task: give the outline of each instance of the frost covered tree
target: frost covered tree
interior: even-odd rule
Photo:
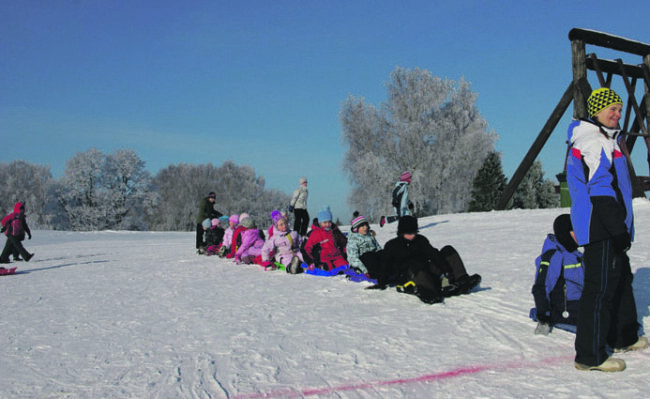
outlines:
[[[415,204],[417,213],[424,215],[464,211],[467,207],[473,178],[489,152],[493,150],[497,135],[487,130],[487,123],[475,106],[477,95],[470,90],[470,84],[462,79],[458,82],[433,76],[429,71],[416,68],[412,70],[398,67],[391,74],[387,89],[387,102],[378,107],[368,103],[362,98],[348,97],[342,107],[340,114],[343,141],[347,148],[343,168],[348,173],[352,188],[348,203],[375,221],[379,215],[391,212],[390,193],[401,172],[408,170],[412,173],[412,182],[409,190],[411,199]]]
[[[144,169],[144,163],[133,151],[121,149],[112,154],[106,155],[94,148],[77,154],[66,163],[66,167],[59,186],[59,201],[68,219],[69,229],[78,230],[130,229],[145,230],[143,207],[143,203],[150,190],[151,175]]]
[[[20,160],[16,160],[9,163],[0,163],[0,181],[4,184],[0,185],[0,213],[1,217],[12,212],[15,202],[25,203],[28,222],[31,228],[38,229],[44,229],[51,228],[52,215],[48,211],[48,207],[56,200],[51,189],[53,182],[49,166],[37,165]]]
[[[530,169],[524,177],[513,195],[513,208],[531,209],[544,208],[550,208],[559,206],[559,196],[555,192],[554,183],[549,179],[544,179],[544,173],[542,164],[539,160],[534,162]]]
[[[256,175],[254,169],[248,166],[237,166],[230,160],[217,167],[210,163],[199,165],[181,164],[169,166],[158,173],[153,180],[157,195],[151,206],[151,210],[148,220],[151,230],[189,231],[195,229],[195,219],[198,208],[199,201],[211,191],[216,192],[215,209],[224,214],[248,212],[262,227],[273,209],[286,207],[290,199],[288,195],[275,190],[266,190],[264,178]]]
[[[489,211],[494,209],[502,195],[507,183],[507,179],[503,172],[500,154],[495,151],[488,155],[473,181],[471,193],[471,198],[468,208],[468,212]]]

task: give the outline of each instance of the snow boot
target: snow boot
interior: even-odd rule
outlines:
[[[534,334],[537,335],[545,335],[545,336],[549,335],[550,331],[551,331],[551,327],[548,323],[539,321],[535,330]]]
[[[641,335],[635,343],[629,346],[622,348],[618,348],[614,349],[614,353],[626,352],[633,351],[640,351],[645,349],[649,347],[649,342],[647,337]]]
[[[464,276],[456,282],[458,288],[459,294],[467,294],[473,289],[480,284],[482,280],[481,276],[477,274],[470,275],[472,276],[466,275]]]
[[[223,245],[219,248],[218,255],[221,259],[222,258],[226,255],[227,248]]]
[[[290,263],[288,268],[286,268],[286,271],[291,274],[298,274],[302,272],[301,261],[297,256],[293,256]]]
[[[592,371],[615,372],[619,372],[625,370],[626,364],[624,360],[610,357],[598,366],[589,366],[585,365],[575,362],[575,369],[583,371]]]

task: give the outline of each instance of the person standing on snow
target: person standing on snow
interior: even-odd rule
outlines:
[[[413,203],[410,201],[408,188],[411,182],[412,176],[410,172],[406,171],[401,174],[401,175],[392,192],[392,204],[395,210],[395,216],[381,216],[380,221],[380,227],[383,227],[387,223],[391,223],[400,219],[400,217],[410,215],[414,207]]]
[[[205,251],[204,233],[205,231],[202,224],[205,219],[212,219],[221,217],[223,215],[214,209],[214,205],[216,197],[215,192],[210,192],[208,196],[202,199],[200,202],[196,219],[196,248],[201,255]]]
[[[308,182],[306,177],[299,177],[299,187],[294,190],[288,210],[294,213],[295,217],[293,230],[297,232],[301,237],[305,237],[310,221],[309,215],[307,208],[308,191],[307,186]]]
[[[639,337],[636,306],[632,286],[633,277],[627,252],[634,237],[632,198],[632,190],[626,157],[622,153],[619,144],[621,133],[618,127],[623,105],[621,98],[611,89],[601,88],[593,91],[587,100],[589,119],[573,121],[568,130],[570,150],[567,162],[567,180],[572,201],[571,218],[578,245],[584,246],[584,285],[579,307],[579,316],[575,341],[575,368],[579,370],[595,370],[611,372],[623,371],[626,366],[624,360],[610,357],[607,351],[607,345],[616,352],[644,349],[648,347],[647,337]]]

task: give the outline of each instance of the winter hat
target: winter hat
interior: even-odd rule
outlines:
[[[282,218],[282,215],[280,211],[279,210],[275,210],[271,212],[270,216],[273,223],[275,225],[280,218]]]
[[[240,216],[236,214],[234,214],[229,217],[229,222],[231,222],[235,224],[235,225],[239,224]]]
[[[408,215],[399,218],[398,223],[397,234],[401,236],[401,235],[406,234],[415,234],[419,231],[417,219],[415,217]]]
[[[307,183],[307,178],[303,176],[304,177],[300,177],[299,180],[299,184]]]
[[[321,223],[327,221],[332,221],[332,214],[330,210],[329,206],[328,206],[318,212],[318,222]]]
[[[410,183],[411,181],[412,176],[410,172],[406,171],[404,173],[403,171],[400,177],[400,181],[405,182],[406,182]]]
[[[248,229],[255,228],[255,223],[252,218],[251,218],[247,216],[240,221],[240,225]]]
[[[370,225],[367,221],[364,216],[359,216],[354,219],[353,219],[351,223],[353,232],[358,232],[358,229],[365,224],[366,225]]]
[[[208,195],[209,198],[216,198],[216,196],[215,192],[210,192]]]
[[[212,227],[212,223],[210,219],[208,218],[206,218],[202,223],[203,228],[208,229],[210,229]]]
[[[220,225],[221,227],[228,226],[230,219],[229,221],[229,217],[224,215],[224,216],[219,217]]]
[[[571,252],[575,251],[578,247],[578,245],[570,233],[573,229],[571,219],[569,214],[562,214],[556,218],[553,224],[554,234],[558,241],[567,251]]]
[[[220,227],[220,219],[218,218],[214,218],[213,220],[212,218],[211,224],[212,228],[217,227],[217,226]]]
[[[617,93],[612,90],[608,88],[600,88],[593,91],[587,100],[588,110],[589,117],[591,118],[606,108],[613,104],[618,104],[623,105],[623,102],[621,98]]]
[[[240,222],[245,218],[251,216],[247,213],[244,212],[240,214],[239,217]]]

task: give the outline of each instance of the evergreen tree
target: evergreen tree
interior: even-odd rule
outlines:
[[[507,183],[507,179],[503,173],[501,159],[497,151],[489,153],[473,181],[471,195],[471,199],[469,203],[468,212],[490,211],[494,209],[502,195]]]
[[[544,173],[542,164],[539,160],[534,162],[529,171],[527,172],[513,196],[513,208],[531,209],[556,207],[559,206],[559,197],[555,192],[554,183],[548,179],[544,179]]]

